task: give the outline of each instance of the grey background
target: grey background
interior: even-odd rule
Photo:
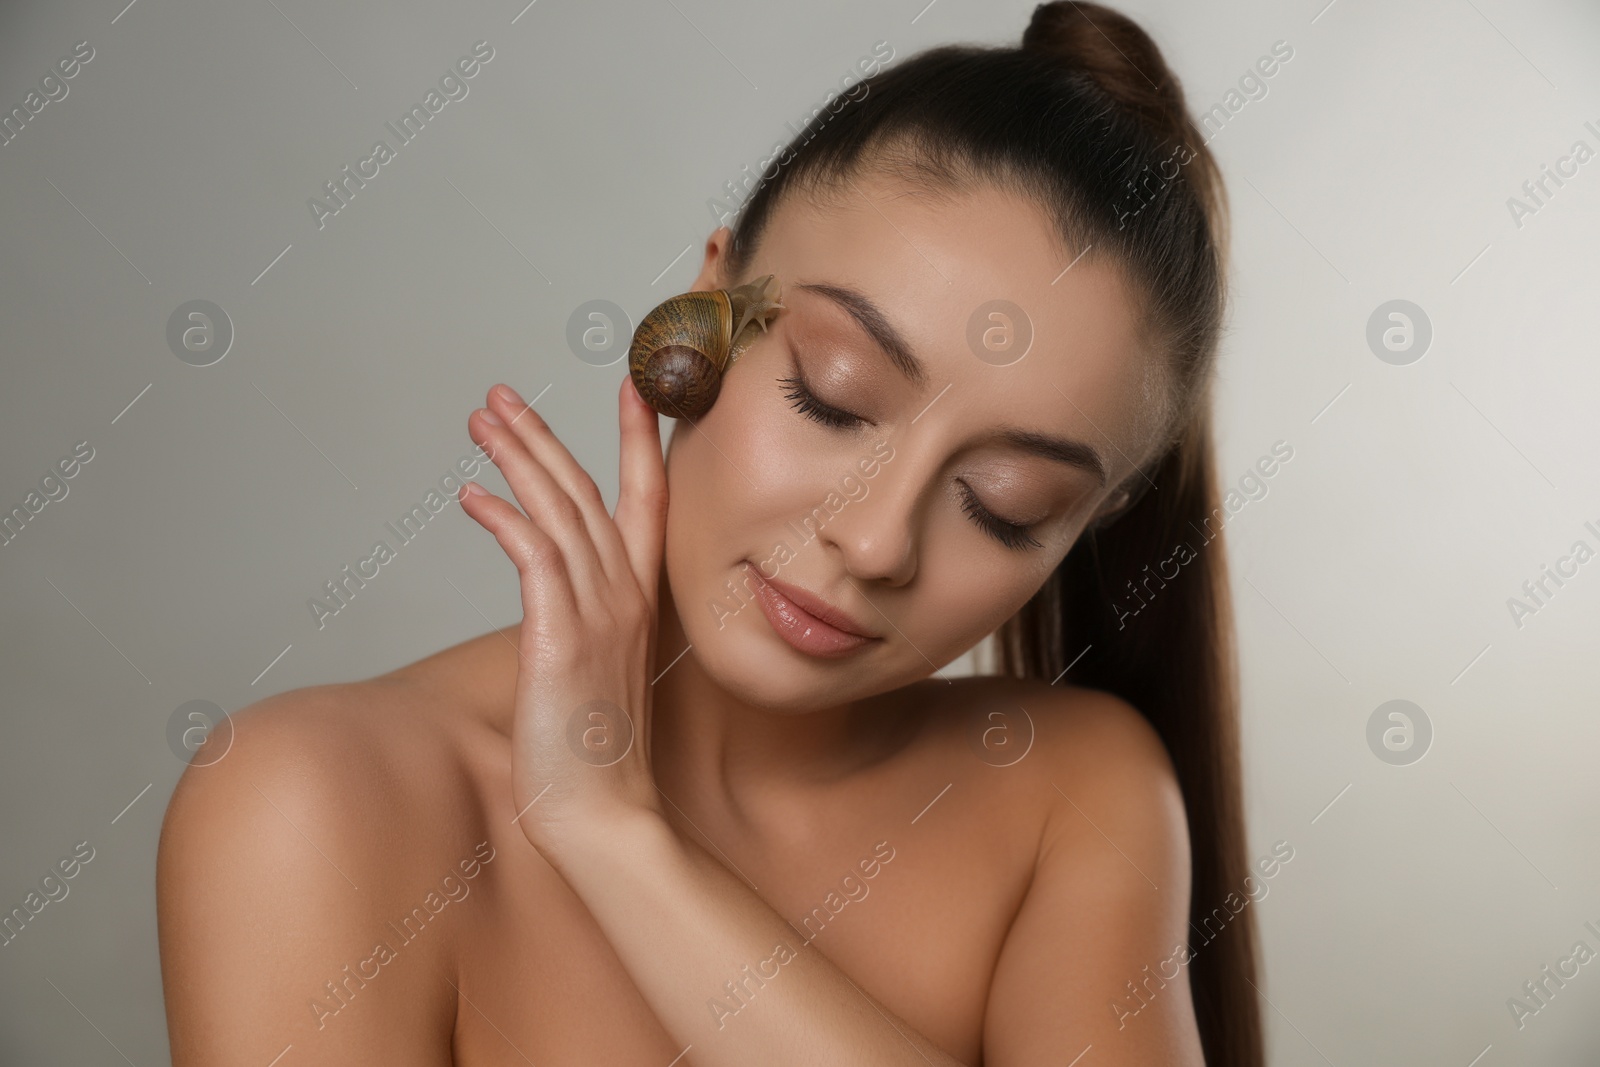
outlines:
[[[377,674],[519,616],[513,571],[485,533],[450,506],[321,631],[305,605],[470,449],[464,419],[495,380],[543,397],[539,408],[615,500],[617,367],[593,368],[566,350],[567,316],[584,301],[607,298],[637,316],[693,279],[721,184],[760,162],[880,39],[902,58],[937,42],[1015,40],[1032,5],[959,0],[751,5],[716,0],[423,4],[112,2],[6,4],[0,17],[0,108],[10,110],[81,39],[96,56],[0,155],[1,510],[10,510],[82,439],[96,454],[13,543],[0,548],[0,907],[9,911],[80,839],[97,855],[0,956],[0,1062],[151,1065],[167,1059],[154,918],[154,850],[163,807],[182,768],[165,739],[172,710],[200,698],[234,711],[274,691]],[[1274,1064],[1568,1064],[1600,1061],[1600,964],[1590,964],[1519,1032],[1505,1002],[1600,923],[1595,636],[1600,562],[1591,562],[1519,629],[1505,601],[1600,519],[1594,412],[1600,160],[1591,161],[1519,229],[1505,202],[1600,120],[1600,11],[1574,1],[1129,3],[1165,51],[1197,111],[1216,103],[1277,39],[1295,55],[1214,139],[1234,202],[1235,296],[1218,389],[1222,479],[1234,483],[1280,439],[1295,455],[1228,525],[1241,638],[1251,855],[1285,839],[1297,850],[1260,903],[1270,1057]],[[305,205],[482,38],[495,58],[321,231]],[[167,316],[193,298],[221,305],[238,333],[225,360],[197,369],[167,349]],[[1417,302],[1433,323],[1431,350],[1409,367],[1379,361],[1364,341],[1368,315],[1393,298]],[[1423,707],[1435,735],[1422,761],[1394,767],[1367,748],[1367,718],[1393,698]]]

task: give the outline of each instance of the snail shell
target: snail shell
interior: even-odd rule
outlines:
[[[718,395],[724,372],[766,327],[767,320],[785,305],[779,304],[780,286],[771,274],[734,288],[686,293],[671,297],[650,311],[636,329],[629,351],[630,374],[641,397],[658,413],[679,418],[696,418],[708,410]]]

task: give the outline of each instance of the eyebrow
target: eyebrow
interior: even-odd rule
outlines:
[[[1047,435],[1012,427],[1002,427],[997,434],[1005,442],[1029,453],[1079,468],[1093,475],[1100,486],[1106,485],[1108,478],[1106,467],[1099,453],[1089,445],[1078,441]]]
[[[924,385],[928,378],[926,368],[920,359],[914,355],[905,339],[870,298],[856,290],[825,283],[800,283],[795,287],[825,296],[847,311],[884,352],[897,369],[915,385]]]
[[[905,339],[870,298],[855,289],[826,283],[797,283],[796,287],[828,298],[849,313],[890,359],[891,363],[913,384],[922,385],[929,379],[926,367],[913,352]],[[1094,448],[1082,442],[1014,427],[1001,427],[996,435],[1006,443],[1025,452],[1087,471],[1103,486],[1108,482],[1108,472],[1104,460]]]

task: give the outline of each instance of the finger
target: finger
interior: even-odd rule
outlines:
[[[620,488],[616,524],[635,575],[653,611],[657,603],[658,584],[668,505],[668,488],[657,414],[639,395],[630,377],[624,376],[619,392],[619,419],[621,430]]]
[[[523,629],[525,633],[554,630],[570,632],[576,628],[578,621],[577,600],[566,572],[559,545],[511,503],[489,492],[476,482],[469,482],[458,494],[458,501],[466,513],[491,533],[518,571],[524,616],[537,624]]]
[[[487,409],[477,409],[469,419],[469,434],[488,451],[529,519],[558,546],[567,576],[577,594],[586,600],[601,594],[608,582],[579,506],[555,481],[548,471],[531,455],[522,440],[503,418]]]
[[[523,443],[529,453],[578,507],[604,573],[610,581],[619,580],[625,572],[626,556],[620,536],[609,514],[597,485],[560,440],[539,413],[526,403],[508,386],[501,384],[491,391],[489,402]]]

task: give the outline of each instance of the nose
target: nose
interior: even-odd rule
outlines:
[[[884,464],[875,478],[861,483],[868,487],[865,494],[849,503],[823,530],[824,539],[839,552],[850,576],[860,581],[899,587],[909,582],[917,570],[924,478],[917,472],[907,449],[897,448],[894,458]]]

